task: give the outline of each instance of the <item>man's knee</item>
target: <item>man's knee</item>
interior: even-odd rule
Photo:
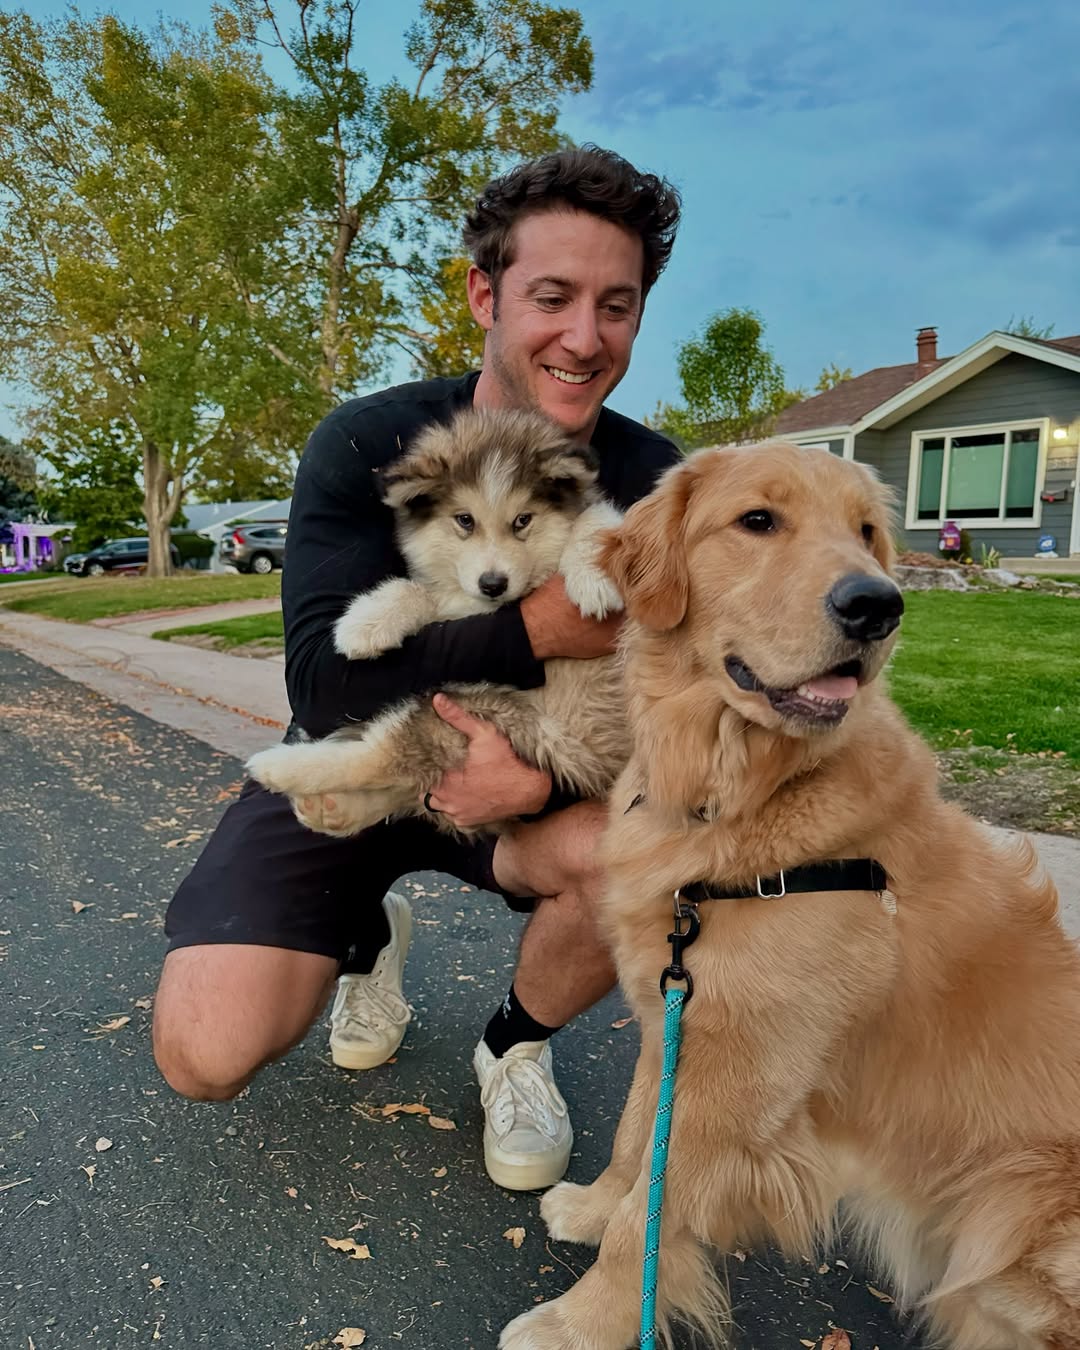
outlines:
[[[325,1003],[338,972],[337,961],[313,954],[260,946],[224,945],[180,948],[167,956],[155,1003],[153,1034],[154,1057],[164,1078],[179,1094],[198,1100],[218,1101],[233,1098],[247,1085],[262,1066],[278,1058],[302,1040]],[[285,1000],[281,991],[289,990],[292,997]]]
[[[599,841],[607,820],[607,804],[588,800],[500,838],[493,861],[495,875],[503,889],[514,894],[545,896],[573,894],[588,901],[597,898],[604,885],[604,873],[599,858]]]

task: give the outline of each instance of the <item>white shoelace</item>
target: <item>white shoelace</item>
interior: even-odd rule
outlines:
[[[513,1129],[521,1116],[524,1123],[536,1126],[547,1136],[555,1137],[558,1127],[558,1118],[566,1115],[566,1106],[554,1096],[551,1081],[541,1065],[533,1060],[505,1056],[496,1061],[481,1094],[482,1107],[491,1111],[492,1122],[499,1133],[505,1136]]]
[[[343,1029],[350,1031],[383,1030],[389,1025],[396,1025],[409,1020],[409,1009],[405,999],[394,991],[383,987],[368,978],[364,981],[350,981],[339,1015]]]

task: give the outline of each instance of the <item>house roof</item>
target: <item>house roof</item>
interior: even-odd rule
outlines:
[[[1080,335],[1055,339],[1026,338],[995,331],[955,356],[927,362],[877,368],[848,380],[819,395],[784,410],[778,418],[774,434],[783,435],[831,431],[859,431],[875,425],[886,426],[935,399],[1012,352],[1080,370]]]

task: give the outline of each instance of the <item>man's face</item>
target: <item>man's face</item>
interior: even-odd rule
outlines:
[[[627,370],[642,311],[643,246],[640,238],[619,226],[585,212],[555,208],[525,217],[514,229],[513,263],[501,274],[497,302],[487,276],[474,267],[469,274],[469,300],[475,318],[486,331],[484,365],[473,401],[480,406],[525,408],[540,411],[578,440],[588,441],[602,405]]]

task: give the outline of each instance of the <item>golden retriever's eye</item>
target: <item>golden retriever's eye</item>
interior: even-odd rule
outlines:
[[[865,542],[870,545],[874,542],[875,534],[875,529],[873,525],[869,523],[863,523],[861,527],[862,536]]]
[[[532,513],[521,513],[515,519],[513,523],[513,528],[515,532],[519,532],[525,529],[529,525],[533,518]]]
[[[467,533],[471,533],[476,525],[474,519],[469,513],[459,513],[454,516],[454,521],[461,529]]]
[[[775,529],[776,521],[770,510],[758,509],[743,514],[738,520],[741,525],[752,532],[760,533],[769,532]]]

